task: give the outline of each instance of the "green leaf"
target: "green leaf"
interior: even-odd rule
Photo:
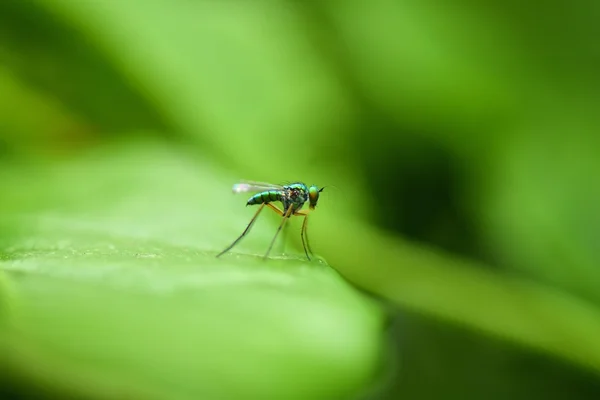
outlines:
[[[125,2],[85,2],[70,0],[51,1],[39,0],[39,4],[66,24],[77,28],[107,56],[107,60],[133,82],[138,90],[153,102],[158,113],[166,116],[172,126],[177,127],[197,143],[201,143],[215,155],[257,180],[284,181],[297,177],[314,182],[324,178],[324,171],[333,170],[332,175],[343,175],[348,171],[336,165],[337,151],[333,152],[327,147],[343,145],[336,135],[345,135],[353,123],[353,109],[335,73],[306,37],[309,26],[297,6],[279,2],[178,2],[133,0]],[[293,146],[292,154],[281,151]],[[260,157],[266,154],[270,155],[265,161]]]
[[[62,119],[42,128],[42,132],[50,130],[54,136],[64,139],[92,134],[104,134],[141,128],[162,130],[165,125],[164,120],[151,106],[149,101],[110,62],[106,62],[105,55],[84,36],[79,29],[57,18],[50,10],[40,6],[36,1],[0,3],[0,56],[2,63],[25,89],[24,94],[17,97],[17,103],[9,105],[18,115],[30,110],[28,117],[37,120],[50,117],[54,109],[59,116],[70,115],[74,120],[67,127]],[[29,98],[38,103],[37,107],[17,109],[18,105]],[[39,98],[45,99],[45,104],[40,103]],[[7,93],[3,100],[11,98]],[[22,128],[17,133],[24,133]],[[0,75],[0,86],[3,83]]]
[[[55,380],[54,394],[78,393],[85,381],[100,398],[123,396],[130,392],[145,395],[190,398],[346,398],[373,380],[378,363],[382,317],[381,310],[351,287],[323,261],[306,262],[301,254],[261,259],[274,230],[263,218],[251,234],[233,253],[216,259],[216,250],[226,247],[241,231],[254,211],[244,207],[244,199],[229,194],[233,179],[212,166],[156,145],[121,145],[97,150],[64,164],[50,165],[17,176],[1,202],[4,212],[1,223],[13,231],[2,236],[4,253],[1,267],[16,291],[17,307],[9,329],[2,336],[10,351],[2,367],[14,376],[39,384],[47,371]],[[33,359],[40,368],[22,373],[23,366]]]
[[[334,211],[314,219],[312,236],[316,242],[327,245],[322,252],[331,264],[336,266],[343,276],[363,289],[379,294],[408,310],[464,326],[475,331],[518,343],[534,350],[548,353],[600,373],[600,311],[592,304],[582,299],[559,290],[505,274],[491,271],[483,266],[468,260],[456,259],[430,249],[405,242],[350,218],[345,218]]]
[[[472,133],[473,124],[489,123],[489,117],[513,112],[517,103],[515,89],[520,83],[519,77],[512,76],[513,68],[510,64],[520,56],[518,44],[497,13],[480,6],[447,5],[439,2],[392,2],[377,0],[368,3],[352,0],[330,2],[322,6],[345,60],[350,66],[362,93],[379,111],[399,124],[433,128],[442,126],[449,128],[442,131],[453,136],[443,138],[454,146],[481,140],[478,131]],[[388,140],[402,140],[405,135],[389,135]]]
[[[6,343],[12,351],[0,376],[20,376],[26,388],[30,380],[46,387],[50,375],[57,391],[121,398],[123,393],[198,395],[230,394],[247,398],[268,396],[337,397],[349,394],[369,380],[379,346],[380,312],[350,289],[325,265],[294,260],[271,260],[265,265],[253,256],[229,256],[217,261],[213,256],[239,234],[252,214],[228,193],[231,182],[240,178],[279,181],[299,179],[346,189],[339,197],[327,194],[311,219],[310,233],[315,249],[349,280],[403,308],[463,325],[479,333],[497,336],[599,371],[599,308],[563,291],[533,283],[385,235],[364,218],[376,205],[367,200],[386,193],[368,193],[361,181],[362,144],[376,135],[389,154],[404,143],[401,131],[420,128],[458,153],[470,170],[491,163],[507,129],[532,116],[518,111],[521,94],[536,105],[549,92],[539,90],[551,79],[540,71],[500,19],[501,12],[462,14],[462,8],[416,7],[409,4],[337,2],[328,14],[338,41],[322,47],[347,51],[347,63],[336,71],[308,39],[311,26],[297,3],[267,2],[237,3],[152,1],[102,2],[36,0],[31,6],[46,10],[49,24],[71,29],[44,44],[74,37],[73,46],[58,54],[78,54],[77,45],[96,50],[86,59],[64,57],[66,76],[99,64],[105,73],[91,74],[94,85],[83,85],[74,100],[58,89],[56,95],[109,122],[102,127],[139,126],[159,115],[197,142],[214,159],[200,164],[153,147],[105,150],[69,164],[30,170],[16,176],[5,168],[1,204],[4,215],[4,267],[17,294]],[[491,186],[491,218],[501,229],[491,235],[509,259],[557,284],[567,276],[568,287],[594,297],[595,234],[567,241],[588,226],[586,216],[593,206],[569,208],[570,197],[556,185],[527,186],[548,176],[546,167],[554,158],[543,159],[539,173],[526,173],[541,137],[522,146],[517,140],[501,169],[516,160],[516,169],[507,168]],[[262,254],[273,234],[266,215],[238,248],[241,253]],[[372,118],[388,117],[398,125],[373,133],[368,125],[362,138],[348,135],[362,123],[361,100],[374,109]],[[569,156],[559,163],[563,183],[597,169],[591,146],[583,151],[587,166],[567,170]],[[545,231],[544,219],[558,210],[563,222]],[[341,85],[338,76],[352,75],[359,90]],[[547,241],[559,244],[560,262],[547,249]],[[592,198],[578,191],[588,187],[581,182],[573,187],[574,198]],[[237,175],[223,173],[218,158]],[[481,156],[472,166],[463,154]],[[122,80],[106,97],[101,90]],[[572,259],[577,261],[577,276],[570,275]],[[2,13],[6,27],[14,14]],[[540,243],[530,241],[541,229]],[[125,97],[113,96],[126,86]],[[392,176],[383,163],[379,172]],[[477,182],[464,185],[477,190]]]
[[[492,226],[487,235],[506,265],[552,285],[563,288],[600,305],[598,289],[600,282],[600,253],[597,239],[600,235],[600,214],[597,210],[597,205],[600,200],[600,185],[594,177],[595,171],[600,171],[600,159],[596,156],[600,144],[595,133],[600,123],[586,118],[581,111],[594,106],[597,102],[581,102],[567,101],[551,116],[540,116],[537,122],[521,127],[514,136],[500,147],[498,157],[492,159],[494,167],[491,171],[492,178],[484,183],[489,189],[481,202],[481,214]],[[565,132],[570,132],[568,140],[565,140]]]
[[[238,3],[191,2],[95,2],[38,0],[40,4],[69,25],[77,27],[93,43],[101,48],[109,61],[151,99],[161,115],[206,145],[205,150],[223,159],[244,178],[277,181],[297,179],[331,182],[349,190],[341,196],[323,201],[309,228],[319,251],[349,280],[406,308],[467,325],[477,331],[506,338],[598,370],[600,355],[587,349],[597,347],[598,308],[549,287],[521,281],[501,273],[492,273],[479,265],[432,252],[383,234],[359,216],[374,205],[363,207],[365,200],[360,167],[355,159],[362,149],[351,149],[347,132],[355,126],[351,97],[339,83],[336,73],[307,40],[308,25],[294,5],[270,2]],[[520,91],[538,71],[520,72],[529,60],[501,20],[485,18],[499,13],[483,9],[468,15],[436,7],[416,7],[405,4],[337,2],[329,15],[349,58],[348,69],[355,71],[366,98],[373,100],[377,108],[400,123],[431,127],[448,134],[442,140],[471,155],[497,141],[483,138],[473,121],[505,131],[495,118],[514,123]],[[256,233],[242,246],[268,243],[269,237]],[[219,244],[237,236],[240,226],[222,227],[226,232]],[[387,134],[381,142],[392,146],[402,142],[401,135]],[[205,200],[222,201],[216,191],[204,193]],[[157,220],[158,236],[172,222]],[[218,252],[218,242],[209,242],[205,250]],[[113,175],[114,185],[131,186]],[[471,146],[474,137],[482,137],[476,146]],[[458,139],[453,135],[455,131],[466,134]]]

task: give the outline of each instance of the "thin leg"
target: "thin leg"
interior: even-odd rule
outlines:
[[[266,254],[265,254],[264,258],[265,260],[268,256],[280,231],[285,224],[292,212],[292,206],[290,206],[284,215],[281,223],[277,230],[275,235],[271,242]]]
[[[286,224],[283,228],[283,232],[284,238],[282,241],[282,248],[281,253],[283,254],[285,250],[285,246],[286,242],[287,234],[289,230],[289,225]],[[266,205],[272,209],[272,210],[278,214],[283,217],[284,213],[283,211],[276,206],[271,203],[269,203]]]
[[[274,211],[279,215],[283,217],[284,213],[283,211],[276,206],[271,203],[266,203],[265,205],[272,209]]]
[[[306,231],[308,218],[308,215],[305,215],[301,231],[301,237],[304,250],[308,260],[310,261],[311,259],[309,255],[309,250],[311,254],[313,254],[312,250],[310,248]]]
[[[308,239],[307,233],[308,211],[297,211],[297,212],[293,214],[299,216],[304,216],[304,218],[301,230],[301,237],[304,250],[307,257],[310,262],[311,259],[309,253],[314,256],[314,254],[310,246]]]
[[[258,216],[263,209],[266,203],[262,203],[256,213],[249,223],[246,228],[240,236],[228,247],[215,257],[219,257],[233,248],[249,231],[252,226],[256,220]]]
[[[285,251],[287,240],[290,225],[286,224],[282,229],[282,239],[280,240],[281,244],[280,254],[285,255]]]

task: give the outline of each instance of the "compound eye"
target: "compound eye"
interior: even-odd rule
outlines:
[[[319,196],[319,193],[317,189],[313,187],[311,187],[308,194],[310,203],[314,206],[318,200]]]

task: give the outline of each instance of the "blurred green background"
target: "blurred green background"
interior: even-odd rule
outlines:
[[[145,399],[531,399],[597,398],[600,394],[600,156],[600,44],[600,7],[592,1],[530,3],[355,0],[319,2],[282,1],[102,0],[9,0],[0,3],[0,394],[4,398]],[[298,181],[327,187],[310,219],[309,235],[318,260],[305,261],[295,219],[267,262],[260,259],[276,229],[278,218],[265,212],[241,245],[219,260],[214,256],[239,235],[255,211],[245,207],[246,196],[232,196],[231,185],[242,178],[279,183]]]

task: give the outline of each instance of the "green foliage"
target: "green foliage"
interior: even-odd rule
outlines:
[[[116,399],[129,392],[140,398],[348,398],[368,389],[379,375],[386,352],[384,311],[350,284],[379,296],[407,320],[396,335],[399,365],[384,396],[418,398],[477,394],[472,382],[489,382],[497,398],[554,395],[573,385],[594,392],[600,365],[599,253],[596,239],[600,236],[598,138],[598,83],[593,14],[582,1],[565,10],[551,3],[544,5],[545,17],[506,3],[467,4],[336,1],[324,4],[295,2],[117,1],[38,0],[0,4],[0,185],[0,355],[0,388],[34,396]],[[309,236],[320,259],[307,263],[298,242],[299,221],[292,221],[285,256],[260,260],[273,234],[277,216],[266,213],[236,250],[219,260],[213,257],[239,234],[253,213],[241,198],[230,195],[230,185],[241,178],[277,182],[296,180],[327,187],[309,224]],[[574,384],[567,369],[552,370],[554,386],[542,387],[501,366],[540,354],[590,374]],[[500,350],[509,343],[519,348],[508,356]],[[448,326],[464,328],[461,334],[449,333]]]
[[[155,145],[149,145],[137,144],[103,148],[58,167],[49,167],[38,176],[20,176],[21,194],[15,188],[3,201],[3,209],[11,214],[2,222],[20,227],[22,234],[14,234],[5,250],[4,272],[13,277],[18,291],[17,321],[8,334],[15,344],[9,361],[14,364],[25,363],[18,347],[26,344],[44,349],[43,356],[77,366],[84,382],[94,380],[97,394],[106,392],[109,398],[115,377],[124,382],[122,390],[194,397],[261,398],[344,398],[368,382],[376,366],[382,315],[375,306],[358,294],[325,263],[278,259],[263,262],[259,256],[230,255],[217,261],[215,250],[232,240],[245,222],[244,208],[236,208],[234,199],[219,200],[219,189],[231,179],[206,163],[199,163]],[[71,368],[51,368],[68,393]],[[257,233],[254,240],[265,247],[271,235]]]

